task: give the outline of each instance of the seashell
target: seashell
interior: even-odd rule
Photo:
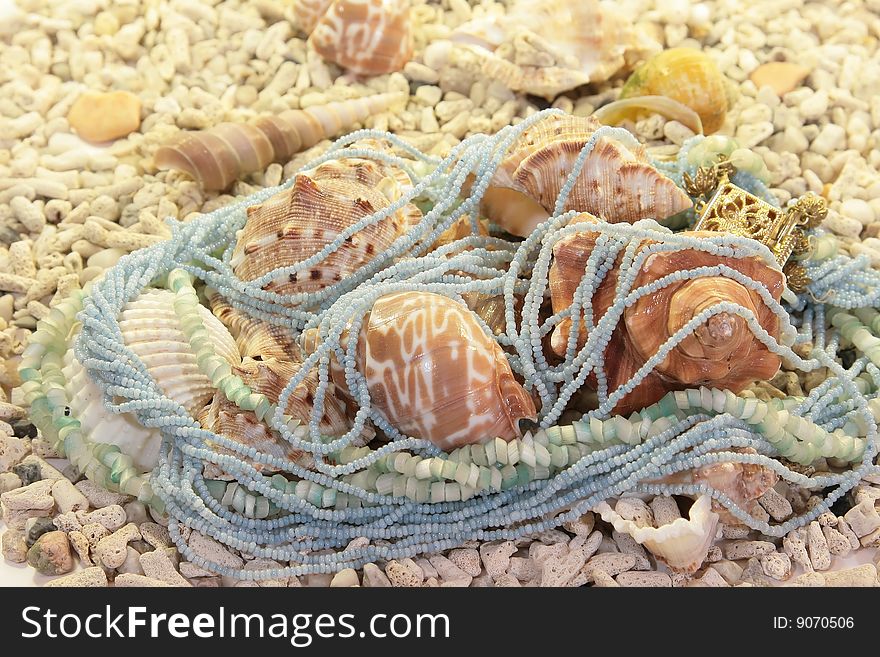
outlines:
[[[514,376],[503,350],[481,328],[470,311],[460,303],[439,294],[418,292],[403,292],[381,296],[364,319],[357,346],[358,369],[366,379],[373,405],[390,424],[406,435],[426,439],[445,450],[498,437],[507,441],[521,435],[518,420],[537,417],[534,402]],[[337,371],[333,377],[341,389],[344,385]]]
[[[511,148],[492,180],[481,201],[481,212],[513,234],[526,237],[538,224],[547,220],[553,212],[559,194],[580,152],[600,125],[595,119],[565,115],[552,115],[525,130]],[[611,223],[632,223],[645,218],[663,219],[693,206],[690,198],[668,178],[651,165],[644,146],[636,143],[628,144],[609,136],[601,136],[595,143],[567,199],[563,211],[574,210],[591,213]]]
[[[291,460],[306,468],[312,465],[311,454],[295,448],[259,419],[253,411],[242,410],[218,391],[210,404],[200,413],[199,420],[202,426],[239,443],[253,447],[262,453]],[[277,404],[280,394],[290,380],[300,370],[301,364],[270,359],[259,361],[247,357],[240,365],[232,368],[233,373],[241,378],[252,391],[266,396],[272,404]],[[313,371],[290,395],[284,413],[305,424],[309,422],[318,381],[317,372]],[[319,425],[322,434],[330,436],[340,436],[349,429],[344,407],[334,396],[334,386],[330,384],[325,398],[324,413]],[[258,470],[267,469],[264,464],[253,463]],[[215,446],[219,452],[230,452]]]
[[[591,116],[606,125],[619,125],[624,119],[634,119],[642,113],[656,113],[670,120],[678,121],[690,129],[696,134],[702,134],[703,128],[700,116],[691,108],[671,98],[663,96],[636,96],[636,97],[621,99],[607,104],[596,110]]]
[[[634,70],[621,91],[620,98],[624,99],[641,96],[666,96],[691,108],[700,116],[705,134],[712,134],[722,127],[728,108],[727,85],[726,80],[713,60],[703,52],[692,48],[671,48],[650,58]]]
[[[630,535],[637,542],[643,545],[676,572],[693,573],[700,567],[714,541],[719,516],[711,510],[711,496],[701,494],[690,508],[688,519],[678,518],[660,527],[639,526],[631,520],[624,519],[605,502],[600,503],[593,510],[601,515],[602,520],[612,525],[616,531]]]
[[[133,465],[143,472],[149,472],[157,465],[162,439],[161,432],[156,428],[151,428],[143,426],[132,413],[113,413],[104,406],[103,392],[92,380],[85,369],[75,357],[72,348],[65,353],[63,371],[65,386],[65,390],[72,416],[79,420],[84,437],[90,442],[116,445],[124,453],[132,458]]]
[[[737,315],[718,313],[675,347],[650,375],[616,405],[615,413],[626,414],[656,402],[668,391],[703,385],[738,392],[755,380],[772,378],[780,366],[780,358],[771,352],[752,334],[745,321]],[[678,329],[703,310],[723,301],[733,302],[751,310],[766,331],[778,339],[780,329],[778,319],[756,292],[727,277],[716,276],[679,281],[641,298],[627,308],[606,350],[605,366],[609,390],[613,390],[630,379]],[[646,259],[633,284],[634,290],[674,272],[723,264],[763,284],[776,301],[780,299],[784,286],[783,273],[759,257],[729,258],[691,249],[655,253]],[[554,246],[549,278],[553,312],[557,314],[569,306],[599,234],[585,226],[584,230],[562,239]],[[613,303],[621,254],[592,297],[594,321],[598,321]],[[572,320],[565,317],[554,330],[551,337],[551,349],[559,356],[564,356]],[[717,233],[699,231],[679,233],[684,236],[713,238]],[[582,325],[577,343],[579,348],[585,344],[588,334]],[[645,240],[638,248],[638,252],[655,241]],[[596,221],[591,216],[577,220]]]
[[[663,483],[704,483],[716,490],[724,493],[738,506],[748,511],[754,508],[758,499],[774,486],[780,478],[776,472],[762,465],[750,463],[730,462],[722,462],[701,467],[694,470],[680,473],[663,479]],[[741,520],[732,515],[727,509],[713,500],[712,506],[714,511],[719,514],[723,523],[738,524]],[[756,450],[748,448],[730,450],[740,453],[755,454]]]
[[[409,0],[335,0],[329,2],[310,0],[298,0],[294,5],[294,13],[302,29],[310,34],[308,42],[321,57],[357,74],[364,75],[377,75],[398,71],[411,59],[413,50],[413,33]]]
[[[140,358],[164,394],[178,403],[194,416],[213,398],[215,391],[208,377],[199,370],[195,355],[180,325],[180,321],[173,308],[174,293],[164,290],[148,289],[124,307],[118,319],[124,343]],[[215,352],[233,365],[240,364],[240,357],[233,338],[219,320],[206,308],[199,306],[200,318],[211,337]]]
[[[138,97],[127,91],[100,92],[86,91],[75,100],[68,113],[67,118],[71,128],[83,139],[92,142],[104,142],[124,137],[140,128],[141,101]]]
[[[297,174],[291,187],[248,209],[248,219],[236,244],[231,261],[235,274],[242,280],[251,281],[278,268],[295,264],[312,256],[333,240],[346,228],[387,207],[404,195],[413,184],[402,170],[378,161],[350,157],[324,163],[313,169]],[[340,282],[383,252],[421,218],[421,212],[411,202],[385,219],[367,226],[309,270],[282,276],[266,284],[263,289],[282,294],[314,292]]]
[[[404,97],[398,93],[384,93],[368,97],[285,111],[279,114],[263,116],[250,123],[222,123],[205,130],[184,132],[171,143],[160,147],[153,156],[156,167],[161,170],[175,169],[183,171],[193,177],[207,190],[223,190],[243,175],[263,169],[273,162],[285,162],[294,154],[353,127],[370,116],[383,111]]]
[[[519,0],[511,5],[506,14],[485,17],[460,25],[451,36],[452,47],[449,51],[449,64],[485,78],[499,81],[512,90],[528,93],[551,99],[563,92],[584,84],[604,81],[653,49],[645,35],[639,34],[626,17],[595,0]]]
[[[253,318],[235,308],[213,288],[205,288],[206,297],[213,313],[228,329],[234,338],[241,357],[258,357],[264,359],[272,358],[282,361],[300,362],[302,358],[301,350],[288,330],[283,327]]]

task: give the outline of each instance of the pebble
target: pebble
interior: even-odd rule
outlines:
[[[840,210],[841,214],[849,218],[857,220],[864,226],[868,226],[875,221],[875,215],[873,210],[867,202],[861,199],[851,198],[842,202]]]
[[[482,569],[480,555],[476,549],[470,548],[468,549],[455,549],[449,552],[448,557],[450,561],[467,574],[473,577],[479,576]]]
[[[45,586],[50,587],[99,588],[108,586],[108,580],[105,571],[99,567],[93,566],[60,578],[55,579],[47,582]]]
[[[52,531],[42,535],[27,552],[27,562],[36,570],[42,574],[49,575],[59,575],[67,573],[73,570],[75,564],[71,552],[71,547],[66,534],[60,531]]]
[[[55,531],[56,528],[52,519],[47,517],[35,517],[28,520],[25,526],[25,538],[28,549],[44,534],[50,531]]]
[[[116,576],[113,583],[115,587],[135,587],[139,588],[156,587],[183,586],[192,586],[182,578],[181,579],[185,584],[174,584],[162,579],[158,578],[130,573],[124,573]]]
[[[612,577],[633,568],[636,563],[636,555],[616,553],[600,553],[590,558],[583,568],[583,572],[587,577],[588,582],[594,578],[597,571],[601,571]]]
[[[393,587],[420,587],[424,578],[422,571],[395,560],[387,562],[385,569],[385,573]]]
[[[825,577],[822,573],[814,572],[808,572],[797,577],[788,585],[799,587],[825,587]]]
[[[805,121],[815,121],[822,117],[827,111],[829,99],[828,94],[825,90],[820,90],[810,95],[799,104],[798,109],[801,118]]]
[[[383,587],[388,587],[392,586],[391,580],[388,577],[379,567],[372,563],[366,563],[363,568],[363,586],[376,588]]]
[[[71,128],[83,139],[93,142],[105,142],[123,137],[138,129],[140,125],[141,102],[138,97],[128,91],[116,91],[106,93],[87,91],[81,94],[73,104],[67,116]]]
[[[776,549],[773,543],[765,541],[736,541],[724,547],[724,554],[727,559],[732,560],[736,560],[747,559],[752,557],[766,555],[775,552]]]
[[[75,484],[76,488],[87,498],[91,507],[98,509],[113,505],[121,506],[133,499],[131,496],[109,491],[86,479]]]
[[[65,513],[72,511],[80,511],[88,509],[89,504],[87,498],[67,479],[61,479],[54,482],[51,492],[57,507],[60,512]]]
[[[352,568],[346,568],[335,575],[330,583],[330,588],[339,587],[359,587],[360,585],[357,572]]]
[[[95,556],[100,563],[107,568],[113,569],[117,568],[123,564],[127,555],[127,547],[129,542],[140,539],[141,535],[136,525],[132,524],[127,524],[111,534],[101,539],[94,548]]]
[[[764,574],[776,580],[783,581],[789,578],[791,574],[792,565],[790,557],[783,553],[775,553],[764,555],[759,559],[763,570]]]
[[[164,549],[147,552],[140,555],[139,560],[144,573],[146,577],[161,581],[167,585],[182,587],[188,587],[192,586],[187,580],[178,573],[173,564],[166,551]],[[117,580],[121,577],[134,578],[141,577],[137,575],[120,575]]]
[[[730,587],[731,585],[719,572],[717,569],[711,567],[706,569],[703,575],[696,581],[701,582],[703,586],[717,588],[726,587]]]
[[[7,529],[2,535],[0,539],[0,543],[2,543],[2,553],[5,560],[14,563],[22,563],[27,560],[28,550],[24,532],[11,529]]]
[[[821,527],[818,522],[812,521],[807,528],[807,549],[813,568],[818,571],[828,570],[831,565],[831,554],[826,540]]]
[[[88,524],[97,523],[106,529],[110,532],[116,531],[126,524],[126,515],[124,509],[116,503],[90,512],[86,512],[80,511],[76,513],[77,520],[84,526]]]
[[[832,587],[875,587],[880,585],[877,568],[870,563],[849,569],[824,572],[825,586]]]
[[[760,65],[750,73],[750,79],[758,89],[766,86],[770,87],[777,96],[782,96],[798,87],[809,74],[809,69],[794,63],[786,62],[771,62]]]
[[[845,147],[846,143],[846,132],[844,128],[832,123],[827,123],[821,130],[819,134],[814,140],[811,145],[811,150],[815,153],[827,156]]]
[[[872,532],[880,526],[880,516],[871,500],[864,500],[859,504],[851,508],[844,516],[848,526],[856,536],[860,539]]]
[[[822,530],[829,548],[830,554],[837,556],[844,556],[850,553],[852,548],[848,539],[843,534],[833,527],[823,525]]]
[[[651,572],[646,572],[631,571],[618,574],[615,578],[616,582],[622,587],[672,587],[672,580],[669,574],[655,571]]]
[[[0,472],[5,473],[11,471],[12,467],[18,464],[27,455],[30,450],[29,441],[4,435],[0,435]]]

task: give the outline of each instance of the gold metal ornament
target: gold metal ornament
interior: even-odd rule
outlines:
[[[694,230],[724,232],[754,239],[768,247],[787,277],[788,285],[794,292],[803,292],[811,282],[804,267],[796,262],[808,256],[810,245],[805,231],[816,228],[827,216],[827,204],[823,198],[811,193],[804,196],[785,209],[777,208],[730,182],[728,178],[734,169],[726,160],[712,166],[699,168],[691,178],[686,172],[683,176],[685,189],[691,195],[699,198],[695,205],[699,218]],[[706,202],[698,197],[708,197]]]

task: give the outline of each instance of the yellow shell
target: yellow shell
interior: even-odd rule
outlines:
[[[481,211],[511,234],[525,236],[552,214],[558,196],[581,150],[600,126],[599,122],[589,117],[552,115],[525,130],[511,148],[492,180],[482,200]],[[598,139],[587,158],[563,209],[591,213],[610,223],[633,223],[644,218],[663,219],[691,207],[692,203],[688,196],[669,179],[650,164],[645,148],[605,136]]]
[[[409,177],[400,169],[372,160],[348,157],[325,163],[297,175],[291,187],[274,195],[261,204],[248,208],[248,219],[236,244],[231,262],[236,275],[242,280],[251,281],[279,268],[292,265],[312,256],[338,237],[343,230],[397,201],[411,185]],[[264,285],[263,289],[285,295],[316,291],[340,282],[381,254],[400,236],[421,219],[421,212],[413,204],[408,204],[395,213],[362,229],[310,269],[279,277]]]
[[[716,132],[723,124],[728,108],[726,81],[715,62],[703,52],[692,48],[673,48],[657,54],[636,68],[622,89],[620,99],[642,96],[665,96],[692,108],[700,117],[705,134]]]
[[[295,5],[299,23],[310,32],[309,42],[322,57],[354,73],[365,75],[378,75],[400,70],[412,58],[413,46],[412,24],[408,0],[335,0],[331,3],[299,0]],[[324,10],[311,29],[307,29],[324,6]]]

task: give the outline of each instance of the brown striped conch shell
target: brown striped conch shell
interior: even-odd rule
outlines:
[[[229,330],[234,339],[242,357],[267,359],[272,358],[280,361],[301,362],[302,358],[301,350],[289,331],[284,327],[254,318],[235,308],[213,288],[206,288],[206,297],[213,313]]]
[[[205,130],[184,132],[171,143],[160,147],[153,156],[156,167],[161,170],[181,170],[193,177],[207,190],[224,190],[243,175],[261,170],[273,162],[286,162],[296,153],[350,129],[370,116],[383,111],[404,97],[399,93],[385,93],[368,97],[285,111],[279,114],[263,116],[250,123],[222,123]]]
[[[511,90],[529,93],[551,99],[563,92],[585,84],[604,81],[660,47],[634,27],[632,21],[610,6],[595,0],[518,0],[509,6],[505,13],[491,13],[457,27],[450,38],[451,45],[438,43],[429,46],[437,52],[444,51],[447,65],[470,73],[477,77],[499,81]]]
[[[581,150],[601,125],[595,119],[568,115],[550,115],[524,131],[510,149],[493,178],[481,201],[481,211],[513,235],[526,236],[539,224],[547,220],[553,212],[557,198]],[[691,199],[669,179],[650,164],[646,150],[642,145],[628,144],[609,136],[603,136],[596,141],[582,168],[563,209],[590,213],[610,223],[632,223],[647,218],[660,220],[691,207]]]
[[[332,241],[346,228],[394,203],[412,187],[411,180],[402,170],[378,161],[349,157],[342,158],[322,164],[311,170],[297,174],[291,187],[248,209],[248,219],[237,241],[231,261],[235,273],[241,280],[250,281],[278,268],[295,264],[312,256]],[[285,295],[317,291],[340,282],[381,254],[399,237],[409,230],[423,215],[411,202],[385,219],[368,225],[309,270],[283,276],[267,283],[263,289]]]
[[[610,392],[630,380],[643,364],[652,357],[667,340],[696,315],[720,302],[733,302],[752,311],[760,325],[777,340],[780,332],[778,317],[765,305],[759,293],[724,275],[679,281],[640,298],[626,309],[605,352],[605,368]],[[704,385],[738,392],[755,380],[772,378],[780,366],[780,359],[755,337],[743,319],[737,315],[720,313],[713,316],[674,348],[653,372],[617,404],[614,413],[625,414],[656,402],[668,391]],[[758,256],[731,258],[691,249],[656,253],[645,260],[631,289],[639,288],[674,272],[723,264],[764,285],[775,300],[779,300],[785,285],[783,273]],[[549,278],[553,312],[557,313],[570,306],[576,289],[599,234],[585,226],[584,230],[563,238],[554,246]],[[592,297],[593,318],[597,323],[613,303],[621,254]],[[558,356],[564,356],[571,327],[571,318],[565,318],[553,330],[550,347]],[[714,237],[718,233],[702,232],[679,233],[694,237]],[[577,343],[579,348],[586,343],[587,333],[582,324]],[[655,242],[645,239],[639,250]],[[577,221],[596,219],[582,216]]]
[[[701,566],[714,541],[719,517],[711,508],[711,499],[709,495],[701,495],[690,508],[688,519],[680,517],[658,527],[642,526],[631,520],[625,519],[604,501],[593,509],[601,516],[602,520],[612,525],[615,531],[628,534],[676,572],[693,573]]]
[[[409,0],[297,0],[292,4],[297,21],[304,31],[310,35],[308,42],[321,57],[357,74],[364,75],[378,75],[401,70],[413,55],[413,36]]]
[[[200,371],[193,351],[181,327],[180,321],[173,308],[174,293],[165,290],[147,289],[124,307],[118,319],[124,344],[142,360],[148,371],[164,394],[184,407],[193,417],[213,398],[215,390],[208,377]],[[241,360],[234,340],[222,323],[206,308],[199,306],[198,312],[212,341],[215,352],[233,365],[238,365]]]
[[[258,449],[262,453],[291,460],[304,467],[309,467],[312,462],[311,454],[295,448],[256,416],[255,412],[242,410],[218,390],[210,405],[203,410],[199,417],[202,426],[236,442]],[[270,359],[262,361],[247,358],[238,366],[233,368],[233,373],[238,376],[255,392],[265,395],[273,404],[277,404],[280,394],[290,380],[300,370],[301,364]],[[290,395],[284,413],[300,423],[302,430],[307,427],[312,410],[318,380],[316,371],[311,373]],[[324,405],[324,413],[319,425],[322,434],[329,436],[339,436],[345,433],[348,427],[344,406],[334,397],[334,387],[331,382],[327,390]],[[257,463],[253,466],[260,470],[272,469]],[[217,447],[218,452],[229,453],[228,449]]]
[[[373,405],[392,425],[405,435],[425,439],[446,450],[499,437],[508,441],[521,435],[518,420],[537,417],[534,402],[514,376],[503,350],[480,327],[470,310],[460,303],[439,294],[418,292],[403,292],[381,296],[364,319],[357,346],[357,368],[366,378]],[[336,381],[341,388],[345,381]]]

